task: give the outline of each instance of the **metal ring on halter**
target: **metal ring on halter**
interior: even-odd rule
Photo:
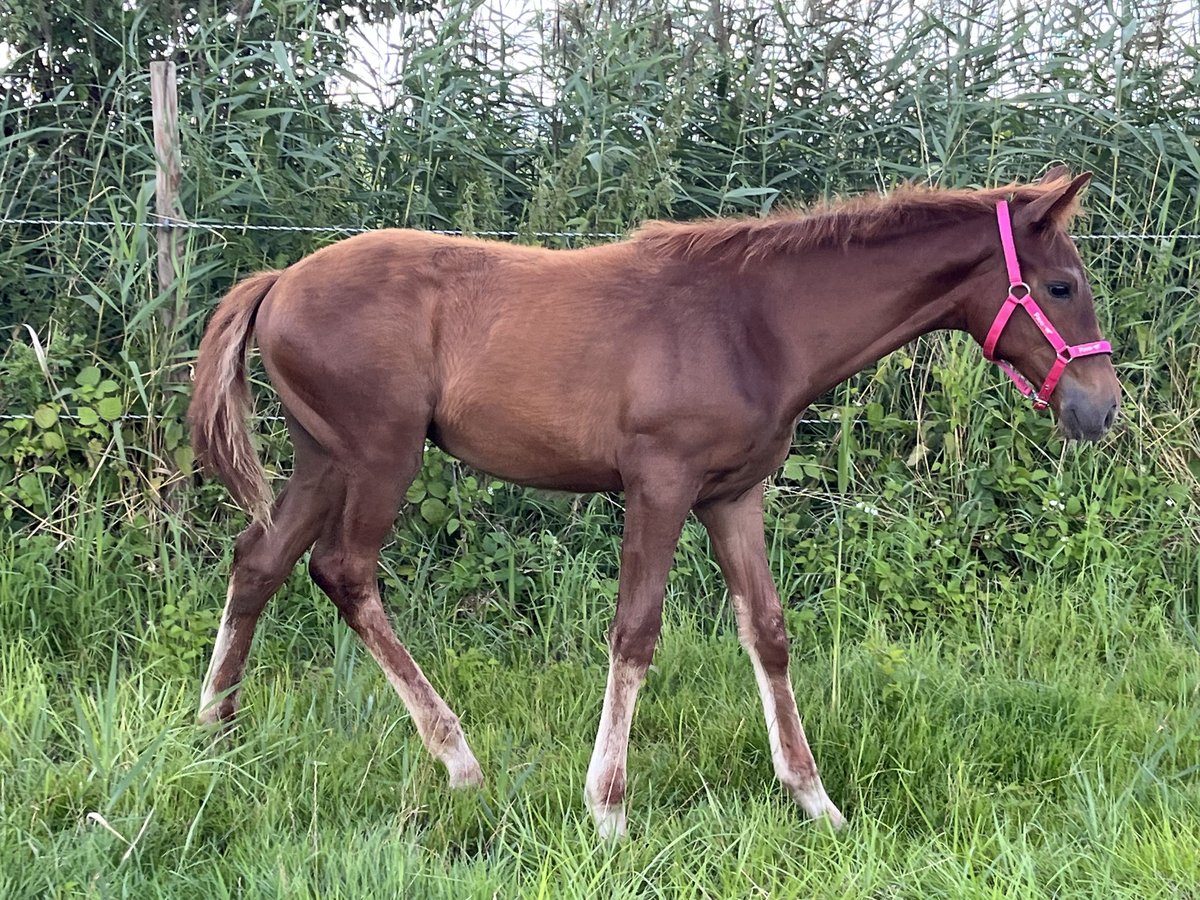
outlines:
[[[1010,284],[1009,289],[1009,296],[1014,300],[1019,302],[1028,298],[1032,293],[1030,286],[1025,281],[1021,281]],[[1024,288],[1024,295],[1018,296],[1013,292],[1019,288]]]

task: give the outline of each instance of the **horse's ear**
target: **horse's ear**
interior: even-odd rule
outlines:
[[[1035,228],[1042,228],[1065,225],[1078,211],[1077,195],[1090,180],[1093,174],[1086,171],[1070,181],[1049,189],[1023,208],[1018,215],[1018,221]],[[1047,184],[1049,177],[1059,168],[1066,172],[1066,167],[1054,167],[1041,181]],[[1061,177],[1053,180],[1062,181]]]
[[[1061,164],[1051,167],[1042,177],[1038,183],[1041,184],[1046,184],[1065,179],[1070,178],[1070,173],[1069,169],[1066,165]]]

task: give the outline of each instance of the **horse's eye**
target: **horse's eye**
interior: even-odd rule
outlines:
[[[1056,282],[1047,284],[1047,289],[1051,297],[1058,299],[1069,299],[1072,293],[1070,284],[1059,282]]]

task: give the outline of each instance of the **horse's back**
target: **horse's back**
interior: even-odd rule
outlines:
[[[558,251],[396,230],[365,234],[325,248],[285,271],[261,308],[256,329],[266,368],[291,416],[334,455],[357,459],[411,443],[414,428],[469,464],[518,483],[582,491],[619,489],[630,448],[647,442],[688,448],[701,465],[721,470],[741,467],[741,460],[776,450],[749,449],[738,435],[756,433],[776,411],[760,408],[737,374],[747,352],[731,319],[738,307],[714,293],[706,276],[690,263],[685,270],[649,255],[634,241],[575,251]]]
[[[387,430],[418,419],[449,452],[517,481],[525,481],[526,458],[538,460],[528,468],[554,467],[553,456],[561,453],[563,467],[588,471],[579,483],[613,488],[612,449],[596,436],[616,429],[621,377],[631,353],[638,296],[620,258],[630,252],[620,245],[588,251],[555,251],[401,230],[367,233],[326,247],[285,270],[259,310],[255,329],[265,366],[285,406],[302,425],[357,448],[384,438]]]

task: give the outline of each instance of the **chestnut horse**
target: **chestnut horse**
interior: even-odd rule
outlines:
[[[788,640],[763,541],[763,481],[784,462],[798,416],[819,394],[914,338],[940,328],[965,331],[1041,389],[1067,438],[1098,439],[1113,422],[1121,390],[1099,331],[1082,262],[1065,229],[1088,174],[1073,179],[1059,166],[1038,183],[979,190],[905,189],[772,218],[647,225],[626,241],[578,250],[550,250],[402,230],[370,232],[328,246],[284,270],[259,273],[236,285],[214,313],[200,348],[189,415],[196,455],[255,517],[236,542],[228,594],[202,696],[201,721],[216,723],[232,718],[254,627],[266,603],[310,546],[309,572],[368,648],[405,704],[427,749],[447,767],[451,787],[480,784],[484,776],[455,715],[396,637],[381,602],[376,579],[378,553],[420,464],[427,439],[473,467],[519,484],[576,492],[624,491],[625,509],[618,597],[609,635],[610,670],[584,795],[602,836],[624,834],[627,744],[634,704],[659,634],[665,584],[683,522],[694,511],[710,535],[761,694],[776,774],[809,816],[841,825],[842,815],[826,794],[803,730],[788,675]],[[295,454],[293,475],[274,501],[245,424],[251,406],[243,362],[252,333],[282,403]]]

